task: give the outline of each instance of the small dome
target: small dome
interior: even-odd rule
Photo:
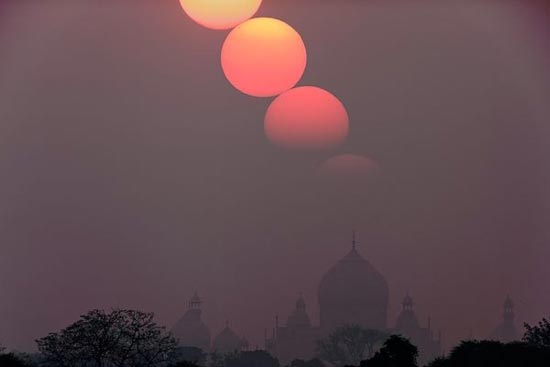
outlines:
[[[196,291],[195,293],[189,302],[189,308],[180,320],[176,323],[172,329],[172,332],[174,336],[178,341],[181,346],[196,347],[201,349],[204,351],[209,351],[211,336],[208,328],[204,323],[201,317],[202,312],[200,307],[201,305],[201,301]]]
[[[351,251],[324,275],[319,286],[319,298],[321,327],[327,331],[346,324],[355,324],[374,329],[385,329],[387,320],[388,292],[388,286],[384,277],[365,259],[357,251],[354,245]]]
[[[213,351],[220,353],[228,353],[232,352],[239,351],[248,346],[248,343],[245,339],[241,338],[226,324],[226,327],[214,338],[213,347]]]
[[[208,351],[210,346],[210,332],[200,317],[200,313],[197,313],[196,310],[188,310],[184,316],[176,323],[172,330],[173,335],[179,342],[181,346],[195,347],[200,348],[204,351]]]

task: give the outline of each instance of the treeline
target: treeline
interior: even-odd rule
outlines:
[[[37,340],[38,352],[31,355],[5,351],[0,345],[0,367],[345,367],[419,367],[417,362],[418,350],[408,339],[398,335],[390,335],[356,326],[347,326],[337,329],[325,339],[319,341],[318,358],[307,361],[295,360],[284,366],[274,357],[265,351],[237,351],[228,354],[206,353],[197,348],[179,346],[177,340],[163,327],[155,323],[153,314],[132,310],[92,310],[66,328]],[[439,357],[425,366],[428,367],[550,367],[550,322],[544,318],[537,326],[525,325],[526,330],[522,342],[502,343],[497,341],[479,340],[463,341],[446,356]]]

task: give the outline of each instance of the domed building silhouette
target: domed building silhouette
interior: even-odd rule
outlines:
[[[351,250],[322,276],[318,289],[319,323],[315,325],[309,317],[304,297],[300,295],[288,317],[284,326],[279,326],[279,318],[275,316],[275,324],[272,335],[269,339],[266,330],[265,337],[265,349],[285,364],[295,359],[309,360],[316,357],[316,348],[318,340],[324,338],[337,328],[346,325],[357,325],[367,329],[374,329],[390,333],[398,333],[410,338],[412,342],[418,346],[421,360],[440,355],[440,336],[436,341],[428,323],[427,328],[420,325],[413,309],[413,300],[408,294],[403,301],[403,308],[393,329],[387,328],[387,318],[389,291],[386,279],[358,252],[354,232]],[[210,332],[201,317],[201,300],[196,291],[189,303],[188,310],[171,330],[181,346],[197,347],[206,352],[212,351],[223,354],[247,349],[248,345],[245,339],[239,337],[228,325],[214,338],[211,349]],[[505,323],[513,322],[513,305],[510,300],[505,305]]]
[[[189,301],[188,305],[188,309],[181,319],[178,321],[172,329],[172,333],[176,338],[181,346],[190,347],[196,347],[201,349],[207,353],[210,349],[210,345],[211,339],[209,330],[203,321],[201,317],[202,312],[201,308],[202,302],[196,291],[193,296]]]
[[[285,364],[295,358],[306,360],[316,357],[316,342],[327,335],[336,328],[346,325],[359,325],[365,328],[383,330],[387,330],[388,286],[384,277],[365,259],[357,251],[354,232],[351,250],[322,277],[318,290],[318,298],[320,310],[320,326],[313,326],[311,321],[306,311],[306,304],[304,299],[301,295],[296,302],[295,309],[290,313],[285,326],[279,327],[277,317],[272,337],[265,340],[266,349]]]
[[[387,328],[388,288],[386,280],[369,262],[360,255],[356,248],[355,234],[354,232],[351,251],[327,272],[322,278],[318,292],[320,312],[320,326],[323,333],[328,333],[338,327],[345,325],[359,325],[366,328],[382,330]]]
[[[502,322],[491,332],[489,338],[493,340],[497,340],[503,342],[508,342],[515,341],[519,340],[519,334],[516,328],[514,321],[515,316],[514,311],[514,303],[509,295],[504,301],[503,308]]]
[[[248,347],[248,343],[245,339],[240,337],[229,327],[229,323],[226,321],[226,326],[214,339],[212,347],[212,351],[217,353],[224,354],[243,350]]]

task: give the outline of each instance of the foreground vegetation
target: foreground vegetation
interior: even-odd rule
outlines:
[[[178,346],[177,340],[162,327],[155,323],[153,314],[132,310],[114,310],[110,312],[94,309],[66,328],[37,340],[38,353],[29,355],[5,351],[0,345],[0,367],[283,367],[278,360],[265,351],[237,351],[225,355],[204,353],[198,348]],[[417,367],[418,349],[407,339],[398,335],[390,335],[356,326],[347,326],[336,330],[318,344],[318,358],[309,361],[295,360],[285,366],[289,367]],[[446,356],[442,356],[429,363],[426,367],[550,367],[550,322],[544,318],[538,325],[525,325],[526,330],[522,342],[504,343],[486,340],[475,340],[463,341]]]

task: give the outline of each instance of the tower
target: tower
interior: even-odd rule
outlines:
[[[514,302],[508,294],[503,304],[503,309],[502,320],[500,324],[492,331],[490,335],[490,339],[497,340],[503,342],[509,342],[514,341],[519,339],[519,334],[515,326],[514,319],[515,319],[514,306]]]
[[[395,328],[404,334],[409,335],[415,333],[420,327],[419,323],[413,308],[413,301],[411,296],[407,293],[402,302],[402,310],[397,319]]]
[[[314,357],[316,350],[316,343],[319,338],[319,333],[318,328],[312,326],[311,322],[306,310],[306,303],[304,297],[300,295],[295,303],[295,307],[289,315],[285,326],[279,326],[277,317],[275,328],[272,339],[266,339],[266,349],[284,363],[288,363],[295,358],[307,360]]]
[[[402,302],[402,309],[397,319],[394,331],[393,332],[404,336],[410,339],[412,343],[418,347],[419,353],[419,362],[422,364],[426,363],[433,358],[441,355],[441,337],[435,340],[431,327],[431,320],[429,317],[427,327],[422,327],[419,322],[413,307],[414,303],[412,297],[407,293]]]
[[[294,328],[307,328],[311,327],[311,322],[306,310],[306,304],[302,294],[301,294],[296,302],[296,306],[294,311],[290,314],[287,320],[287,327]]]

